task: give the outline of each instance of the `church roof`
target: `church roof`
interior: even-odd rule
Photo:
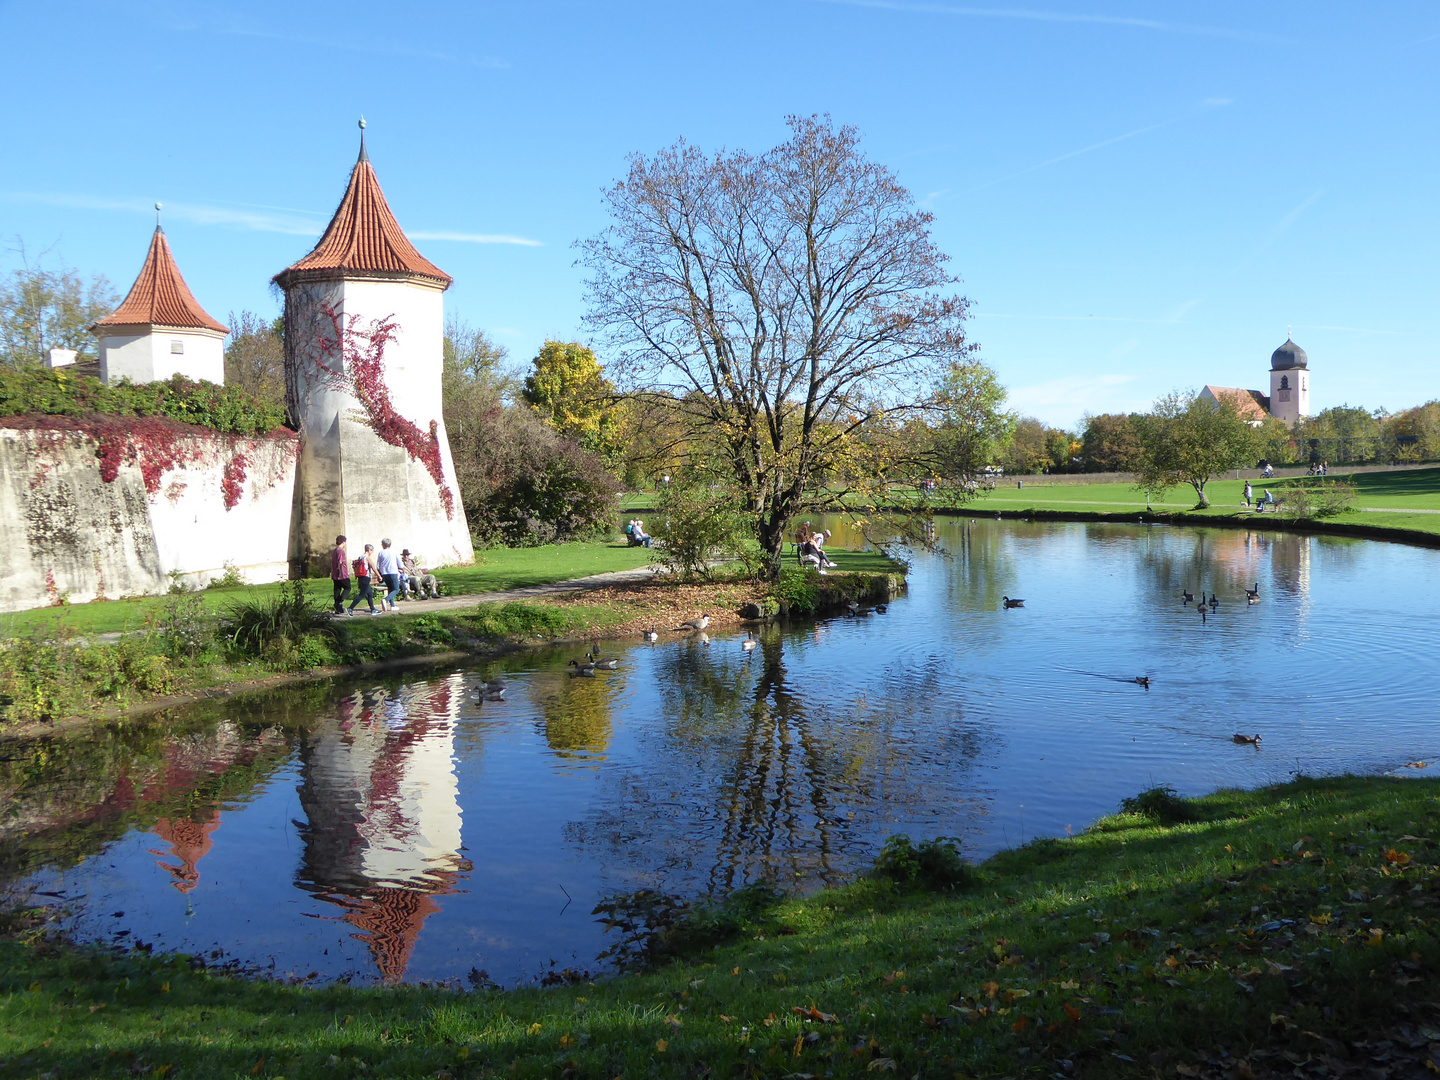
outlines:
[[[283,287],[296,280],[323,280],[355,276],[414,276],[429,279],[447,288],[453,279],[424,257],[406,237],[387,202],[367,153],[362,132],[360,153],[342,200],[320,240],[311,252],[275,277],[276,283]]]
[[[1202,393],[1207,392],[1214,400],[1232,405],[1241,419],[1249,421],[1258,420],[1263,421],[1269,417],[1269,397],[1256,390],[1218,386],[1207,384]]]
[[[178,269],[162,229],[157,224],[146,259],[137,278],[121,305],[111,314],[97,321],[91,328],[92,332],[104,327],[143,325],[206,329],[228,334],[228,328],[212,317],[202,308],[191,292]]]
[[[1308,364],[1308,358],[1304,350],[1287,337],[1287,341],[1272,353],[1272,370],[1306,369]]]

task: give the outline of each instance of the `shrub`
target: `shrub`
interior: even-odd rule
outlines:
[[[1142,817],[1164,824],[1178,824],[1196,820],[1197,814],[1192,804],[1181,798],[1173,788],[1168,786],[1159,786],[1143,791],[1135,796],[1122,799],[1121,808],[1123,812]]]
[[[286,669],[302,669],[309,666],[302,658],[302,643],[307,636],[334,639],[334,626],[327,609],[310,598],[304,581],[298,579],[284,583],[278,596],[257,597],[236,602],[221,619],[222,631],[232,647],[242,655],[267,660]],[[307,647],[313,656],[314,645]]]
[[[60,370],[0,367],[0,417],[33,414],[72,417],[94,414],[129,417],[167,417],[176,421],[238,435],[266,434],[285,421],[284,408],[272,402],[264,402],[238,388],[193,381],[177,375],[163,382],[133,384],[126,380],[110,387],[93,377],[72,375]]]
[[[237,566],[227,560],[222,564],[224,572],[222,576],[211,580],[205,588],[212,589],[221,589],[239,587],[249,584]]]
[[[686,577],[712,578],[716,563],[738,560],[752,571],[759,557],[751,541],[752,530],[750,520],[737,509],[732,495],[725,490],[677,483],[666,486],[660,496],[654,533],[659,543],[655,557],[674,572]]]
[[[902,888],[922,888],[938,891],[962,889],[975,882],[975,870],[961,855],[959,838],[939,836],[916,844],[905,834],[895,834],[886,840],[874,864],[875,875],[892,881]]]
[[[799,567],[785,567],[771,588],[771,596],[786,604],[791,614],[801,616],[813,614],[817,609],[819,576],[814,569]]]
[[[1350,508],[1358,494],[1356,487],[1347,481],[1308,480],[1295,483],[1285,489],[1281,510],[1288,516],[1295,519],[1320,519],[1337,516]]]

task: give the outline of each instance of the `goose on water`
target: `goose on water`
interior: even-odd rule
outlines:
[[[480,684],[479,691],[482,695],[498,697],[506,692],[508,685],[503,679],[493,679],[495,680],[484,681]]]
[[[607,660],[597,660],[594,665],[597,670],[615,671],[618,666],[618,658],[612,658]]]
[[[1237,733],[1233,735],[1233,741],[1237,744],[1246,744],[1255,746],[1258,748],[1262,740],[1261,734],[1248,735]]]
[[[567,665],[576,669],[571,675],[589,676],[593,676],[597,666],[592,662],[580,663],[579,661],[572,659]]]
[[[873,610],[877,614],[885,614],[888,610],[888,606],[884,604],[880,604],[875,606]]]
[[[742,650],[746,652],[751,652],[756,648],[757,644],[753,631],[749,631],[747,639],[741,643]]]
[[[1138,676],[1133,680],[1136,684],[1140,685],[1148,690],[1151,684],[1151,678],[1147,676]]]
[[[1026,600],[1020,599],[1013,599],[1006,596],[1002,596],[1002,604],[1005,609],[1019,608],[1024,606]]]
[[[645,630],[642,634],[642,640],[649,642],[654,642],[658,641],[658,633],[654,628]]]
[[[1187,590],[1182,590],[1182,602],[1186,605],[1194,600],[1194,595]]]
[[[847,600],[845,606],[848,613],[853,616],[859,611],[860,606],[857,600],[852,598]]]
[[[697,618],[681,624],[674,629],[677,631],[702,631],[706,630],[710,622],[710,618],[708,613],[703,613]]]
[[[1255,584],[1253,589],[1247,589],[1245,590],[1247,597],[1253,601],[1258,601],[1259,595],[1258,580]]]

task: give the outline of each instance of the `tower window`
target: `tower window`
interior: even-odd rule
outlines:
[[[184,354],[184,342],[180,339],[172,339],[170,345],[170,352],[173,354]]]
[[[1290,390],[1288,376],[1282,376],[1280,384],[1280,388],[1283,390]]]

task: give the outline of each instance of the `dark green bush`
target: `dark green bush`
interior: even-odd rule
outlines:
[[[875,861],[875,875],[892,881],[903,888],[922,888],[938,891],[962,889],[975,882],[974,868],[960,855],[960,842],[958,838],[940,836],[917,844],[904,834],[896,834],[887,839]]]
[[[309,597],[305,581],[297,579],[284,583],[278,595],[257,597],[237,602],[221,617],[221,630],[230,646],[242,656],[266,660],[282,668],[300,670],[314,665],[305,659],[316,655],[315,644],[303,645],[309,636],[333,641],[335,626],[327,609]]]
[[[1165,824],[1177,824],[1196,820],[1197,814],[1192,804],[1181,798],[1173,788],[1168,786],[1159,786],[1143,791],[1135,796],[1122,799],[1121,806],[1123,812],[1139,816]]]

